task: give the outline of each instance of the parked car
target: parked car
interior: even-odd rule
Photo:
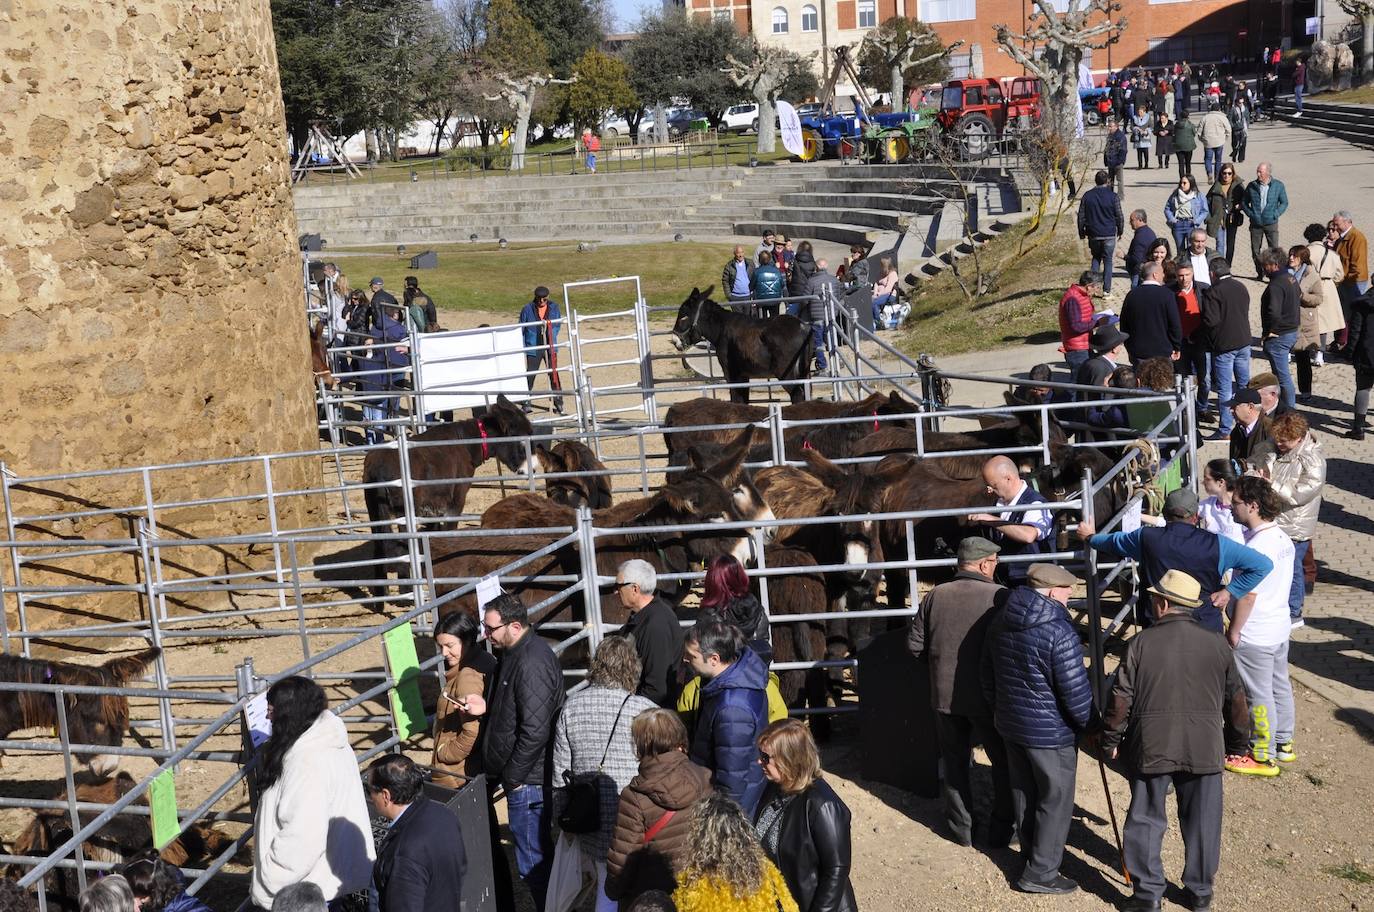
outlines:
[[[706,113],[696,109],[683,109],[668,114],[668,128],[670,140],[675,141],[680,139],[691,130],[693,125],[699,122],[709,123],[709,118]]]
[[[732,106],[725,111],[717,128],[720,133],[732,132],[736,133],[757,132],[759,125],[759,107],[757,103],[743,103]]]

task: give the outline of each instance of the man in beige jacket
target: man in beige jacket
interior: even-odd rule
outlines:
[[[1228,116],[1221,110],[1219,105],[1213,102],[1208,111],[1200,120],[1197,133],[1198,140],[1204,147],[1204,167],[1209,185],[1219,174],[1225,150],[1230,146],[1232,128]]]

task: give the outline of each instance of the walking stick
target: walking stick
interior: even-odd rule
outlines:
[[[1121,836],[1108,783],[1105,765],[1100,744],[1097,744],[1094,750],[1105,795],[1122,874],[1128,887],[1132,885],[1132,879],[1126,864]]]

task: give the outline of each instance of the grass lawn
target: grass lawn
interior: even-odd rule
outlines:
[[[1065,289],[1077,278],[1087,263],[1077,238],[1074,214],[1071,210],[1061,217],[1055,234],[1049,236],[1053,216],[1048,213],[1040,229],[1028,237],[1025,222],[987,243],[980,252],[983,273],[993,277],[990,291],[969,303],[949,269],[920,284],[911,299],[912,313],[897,339],[896,346],[914,356],[924,351],[938,356],[992,350],[1027,341],[1042,342],[1058,338],[1057,305]],[[971,255],[959,261],[959,270],[967,285],[974,285],[974,268]],[[1024,239],[1026,251],[1019,253]]]
[[[578,253],[575,242],[514,243],[504,252],[492,244],[455,244],[427,247],[438,252],[439,268],[427,270],[410,270],[408,257],[398,257],[392,252],[338,258],[337,262],[354,288],[365,288],[371,276],[382,276],[388,289],[400,297],[405,275],[416,275],[420,284],[441,309],[510,313],[512,321],[536,285],[546,285],[560,302],[563,298],[562,283],[593,279],[640,275],[643,296],[654,306],[679,304],[695,286],[718,284],[723,265],[731,256],[733,246],[697,243],[605,244],[590,252]],[[598,312],[628,309],[633,302],[633,285],[619,282],[604,288],[575,289],[571,302],[579,311]],[[421,252],[418,245],[409,254]]]
[[[1306,96],[1305,100],[1309,100],[1315,103],[1348,104],[1374,104],[1374,83],[1342,92],[1324,92],[1319,94]]]

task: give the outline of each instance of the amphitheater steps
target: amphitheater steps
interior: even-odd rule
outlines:
[[[1317,131],[1365,148],[1374,148],[1374,106],[1327,104],[1305,100],[1302,116],[1297,116],[1295,106],[1290,99],[1276,104],[1276,118],[1297,127]]]

